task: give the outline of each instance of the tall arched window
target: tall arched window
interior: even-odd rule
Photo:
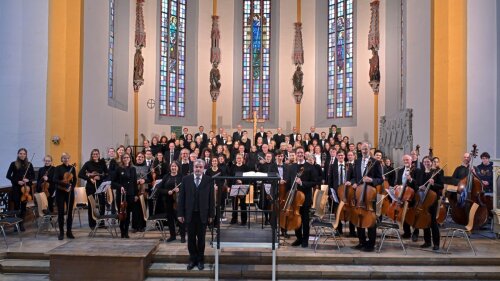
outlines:
[[[242,88],[242,119],[250,119],[253,115],[253,111],[257,111],[258,118],[264,119],[268,120],[270,111],[270,52],[271,20],[271,0],[243,0],[243,50],[242,75],[243,79]]]
[[[328,75],[327,118],[348,118],[353,117],[353,0],[329,0],[328,9]]]
[[[109,0],[109,27],[108,50],[108,98],[112,98],[114,97],[113,92],[113,56],[115,36],[114,32],[115,14],[115,0]]]
[[[159,113],[164,116],[177,117],[185,117],[185,73],[186,11],[186,4],[187,0],[161,0],[161,7],[160,56],[160,80]]]

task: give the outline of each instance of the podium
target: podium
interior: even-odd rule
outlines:
[[[234,176],[216,176],[212,178],[215,180],[232,180],[255,181],[264,181],[271,184],[270,192],[272,196],[272,204],[273,208],[270,211],[266,210],[252,211],[255,212],[270,212],[271,216],[270,221],[271,229],[260,229],[256,228],[248,229],[225,229],[221,231],[220,226],[217,230],[215,240],[212,245],[215,249],[215,280],[219,280],[219,255],[221,250],[225,248],[235,248],[270,249],[272,252],[272,280],[276,280],[276,251],[280,241],[277,238],[278,231],[277,230],[279,214],[277,197],[278,189],[278,185],[281,178],[278,173],[269,173],[264,176],[250,175],[252,176],[245,176],[241,173]],[[217,217],[220,217],[220,204],[216,207]],[[261,194],[266,194],[265,186],[263,184]],[[218,193],[218,198],[221,203],[221,193]]]

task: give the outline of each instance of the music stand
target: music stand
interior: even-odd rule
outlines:
[[[244,196],[248,193],[249,187],[249,185],[232,185],[231,188],[230,192],[230,196],[234,197],[237,196]]]

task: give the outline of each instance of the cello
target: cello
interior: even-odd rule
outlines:
[[[477,156],[478,152],[476,144],[473,144],[473,148],[470,154],[471,158],[469,165],[469,170],[467,176],[460,180],[457,186],[457,191],[456,196],[450,195],[448,199],[450,202],[452,219],[458,224],[467,226],[468,222],[469,213],[473,203],[477,203],[479,206],[474,217],[473,227],[477,229],[486,223],[488,216],[488,209],[485,203],[485,197],[482,183],[478,178],[473,169],[473,161]]]
[[[395,194],[396,200],[393,201],[387,210],[386,215],[394,221],[401,221],[403,217],[401,217],[403,213],[404,203],[412,200],[414,196],[415,192],[412,187],[408,187],[408,181],[406,181],[404,185],[395,186],[394,191],[395,189]],[[416,166],[412,165],[409,172],[411,176],[412,173],[415,167]]]
[[[405,219],[407,223],[415,228],[420,229],[424,229],[430,227],[432,219],[430,214],[429,209],[437,200],[437,196],[436,192],[430,189],[430,180],[440,173],[440,172],[447,164],[441,168],[437,171],[433,173],[431,177],[420,187],[424,188],[419,188],[415,195],[415,201],[416,203],[414,207],[408,210],[407,216]]]
[[[356,189],[354,203],[354,208],[351,212],[351,216],[350,221],[355,225],[360,228],[369,228],[373,227],[376,223],[376,215],[373,206],[372,202],[376,200],[377,192],[376,187],[370,186],[365,182],[363,182],[363,185],[360,189],[359,185]],[[366,169],[363,178],[367,175],[373,167],[377,160],[370,159]]]
[[[305,194],[301,191],[297,190],[297,180],[302,175],[304,171],[304,167],[302,167],[297,173],[291,188],[288,192],[282,209],[280,209],[280,227],[286,230],[294,230],[298,228],[302,225],[302,219],[300,215],[300,208],[303,204],[305,200]]]
[[[339,185],[337,191],[338,195],[338,199],[344,202],[345,204],[340,214],[340,218],[344,221],[348,221],[350,219],[351,215],[351,211],[354,206],[355,193],[353,188],[351,187],[353,186],[346,186],[345,184],[341,184],[342,185]],[[349,163],[347,163],[346,166],[346,174],[349,169]]]

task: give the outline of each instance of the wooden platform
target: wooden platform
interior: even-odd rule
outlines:
[[[48,253],[50,258],[50,280],[58,281],[73,280],[77,275],[79,280],[143,280],[152,261],[153,254],[157,249],[159,242],[152,240],[145,240],[138,244],[137,241],[108,239],[108,240],[71,241],[52,250]]]

